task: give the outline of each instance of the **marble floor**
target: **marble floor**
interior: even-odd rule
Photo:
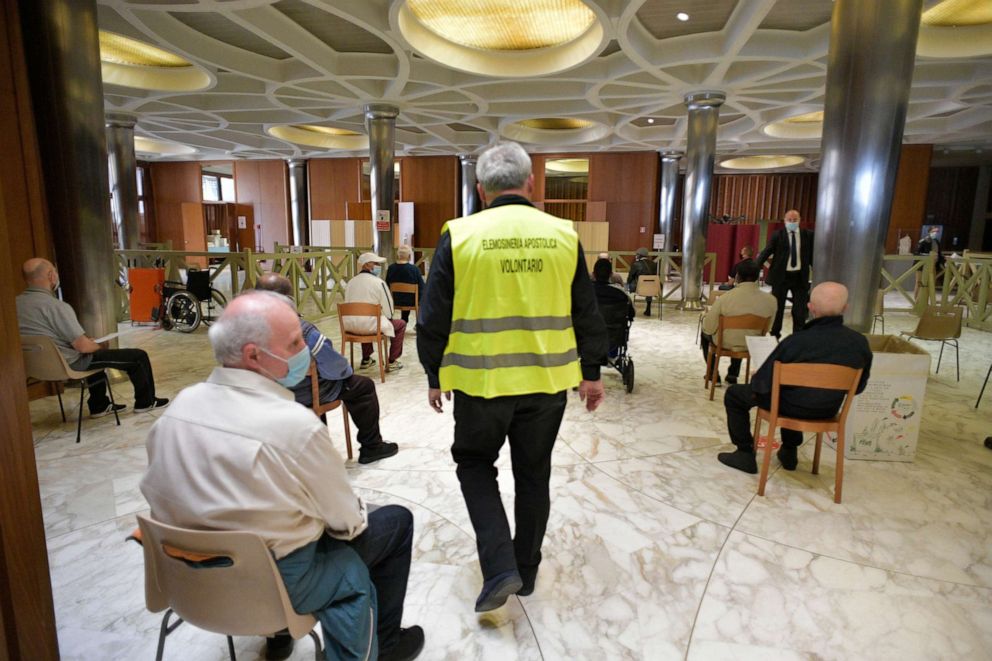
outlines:
[[[425,378],[416,360],[413,333],[407,341],[406,367],[379,386],[384,437],[401,444],[400,454],[370,466],[348,465],[355,488],[371,502],[404,504],[416,514],[415,551],[404,620],[424,626],[427,641],[422,659],[992,659],[992,454],[981,443],[992,431],[992,392],[976,411],[974,402],[992,355],[992,334],[966,329],[961,341],[961,381],[954,380],[953,359],[929,379],[918,451],[914,463],[847,462],[843,504],[832,503],[833,459],[828,452],[819,476],[810,475],[810,451],[803,446],[798,472],[783,472],[775,459],[766,497],[755,496],[757,478],[722,467],[715,454],[728,448],[722,399],[710,402],[703,391],[701,355],[694,343],[697,316],[666,309],[664,320],[637,318],[629,344],[637,365],[636,390],[626,395],[616,372],[604,372],[608,399],[594,414],[571,401],[554,454],[552,510],[536,592],[480,617],[472,609],[481,582],[471,529],[449,455],[453,424],[450,409],[438,416],[427,407]],[[145,467],[144,438],[156,414],[124,414],[118,428],[110,418],[84,422],[82,443],[74,444],[75,425],[61,423],[54,397],[31,405],[62,659],[152,659],[161,618],[144,610],[141,549],[124,539],[147,506],[136,486]],[[207,375],[214,364],[204,329],[189,335],[145,329],[122,335],[121,343],[149,351],[161,396],[170,396]],[[168,639],[166,659],[225,660],[225,639],[185,625]],[[238,638],[239,659],[261,658],[262,639]],[[499,478],[507,507],[512,506],[512,474],[504,451]],[[885,318],[889,333],[912,328],[916,318],[898,312]],[[311,645],[303,640],[292,658],[312,659]],[[331,418],[331,437],[343,444],[339,418]],[[130,403],[130,385],[117,385],[118,397]],[[336,340],[336,319],[321,325]]]

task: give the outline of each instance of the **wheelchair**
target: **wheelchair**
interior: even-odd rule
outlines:
[[[630,329],[633,322],[628,316],[628,304],[624,301],[603,303],[599,301],[599,309],[607,328],[611,352],[616,351],[615,355],[607,359],[607,365],[616,369],[620,374],[627,393],[632,393],[634,386],[635,369],[633,359],[630,355],[628,347]]]
[[[222,292],[212,287],[210,283],[210,271],[192,268],[187,271],[187,279],[185,283],[177,281],[165,281],[162,290],[162,309],[160,315],[163,329],[189,333],[196,330],[201,322],[208,326],[217,319],[227,303],[227,299]]]

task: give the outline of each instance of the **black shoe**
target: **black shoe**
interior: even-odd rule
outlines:
[[[728,373],[725,378],[726,383],[731,385],[739,383],[738,382],[738,376],[734,375],[732,375]]]
[[[753,453],[748,450],[737,449],[736,451],[732,452],[718,454],[718,460],[725,465],[750,474],[757,474],[758,471],[756,459]]]
[[[518,593],[523,585],[520,575],[515,569],[500,574],[495,577],[484,582],[483,588],[477,600],[475,607],[475,612],[484,612],[493,610],[502,606],[510,595]]]
[[[400,630],[397,642],[391,649],[385,652],[381,652],[379,656],[379,661],[411,661],[417,657],[423,649],[425,639],[423,629],[419,626],[414,626]]]
[[[268,661],[280,661],[286,659],[292,654],[294,647],[294,640],[291,635],[284,633],[279,633],[266,639],[266,644],[265,659]]]
[[[381,442],[368,448],[362,447],[359,453],[359,463],[366,464],[374,462],[397,454],[398,450],[398,444],[389,442]]]
[[[648,308],[644,311],[643,315],[649,317],[651,316],[651,312],[650,308]]]
[[[119,414],[127,410],[127,405],[123,404],[109,404],[102,410],[91,412],[89,418],[100,418],[114,413],[115,411]]]
[[[522,582],[522,586],[517,592],[517,596],[529,596],[534,592],[536,579],[538,571],[538,567],[534,567],[530,568],[519,568],[519,572]]]
[[[360,363],[359,369],[367,369],[372,367],[376,364],[376,360],[373,358],[369,358],[367,359],[362,359]]]
[[[777,456],[782,466],[785,470],[792,471],[796,470],[798,462],[797,451],[797,446],[788,446],[783,444],[777,452]]]
[[[134,413],[142,413],[166,407],[169,404],[170,400],[166,398],[155,398],[153,402],[149,405],[140,407],[136,405],[134,409]]]

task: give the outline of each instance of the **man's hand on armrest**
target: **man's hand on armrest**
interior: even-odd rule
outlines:
[[[91,354],[103,348],[102,346],[94,341],[86,335],[82,335],[75,339],[72,343],[73,348],[84,354]]]

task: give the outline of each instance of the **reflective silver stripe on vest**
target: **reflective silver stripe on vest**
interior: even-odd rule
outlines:
[[[510,317],[474,319],[457,319],[452,321],[451,333],[493,333],[514,330],[534,331],[555,330],[565,330],[572,327],[572,320],[570,316],[546,316],[534,317],[512,316]]]
[[[543,367],[547,368],[565,366],[579,360],[576,349],[572,349],[562,353],[543,354],[533,353],[514,353],[479,356],[453,353],[445,354],[442,363],[442,367],[455,366],[467,369],[488,369],[522,367]]]

